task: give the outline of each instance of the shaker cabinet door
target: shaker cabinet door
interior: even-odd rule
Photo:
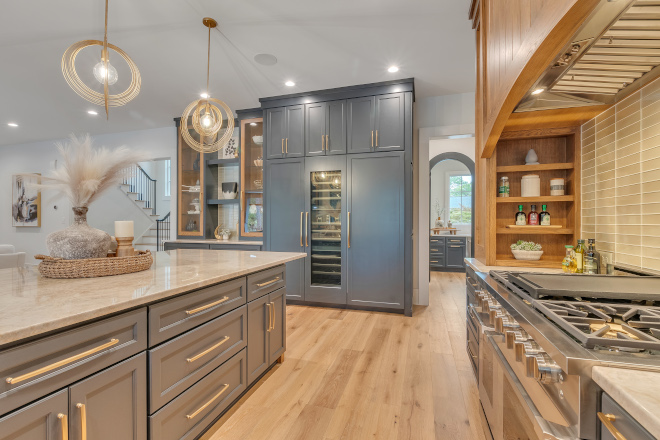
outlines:
[[[269,302],[269,296],[267,295],[248,303],[247,308],[248,335],[247,354],[247,383],[250,384],[260,376],[267,368],[270,364],[269,359],[268,341],[269,309],[267,305]]]
[[[376,97],[376,107],[375,130],[376,133],[375,146],[376,151],[404,150],[405,135],[404,128],[404,93],[397,93],[393,94],[381,95]]]
[[[286,125],[285,148],[285,157],[289,158],[300,157],[304,156],[305,128],[304,105],[298,105],[286,107]]]
[[[266,110],[266,155],[267,159],[281,158],[284,157],[284,142],[286,135],[286,116],[285,107],[280,108],[274,108]]]
[[[74,440],[92,439],[97,440],[147,440],[147,398],[146,353],[143,353],[94,375],[74,385],[69,388],[69,420],[70,432],[69,439]]]
[[[348,283],[347,290],[348,304],[381,308],[404,309],[404,269],[405,265],[404,232],[405,205],[404,194],[404,153],[400,152],[348,155],[347,177],[348,181],[348,229],[347,233],[348,245]]]
[[[274,362],[284,353],[286,346],[286,302],[284,289],[279,289],[269,295],[269,301],[272,315],[271,324],[271,329],[269,333],[269,357],[268,366]]]
[[[347,100],[347,153],[361,153],[373,151],[375,138],[374,137],[375,97],[367,97],[355,98]]]
[[[0,419],[0,440],[62,440],[68,437],[68,390],[63,390],[14,412]]]
[[[316,156],[325,154],[326,134],[326,108],[327,106],[325,102],[320,103],[306,104],[305,107],[305,156]]]
[[[457,245],[447,244],[446,249],[446,267],[457,268],[463,268],[466,249],[466,245]]]
[[[326,137],[325,151],[326,155],[337,154],[346,154],[347,130],[347,100],[340,100],[328,102],[326,112],[327,116]]]

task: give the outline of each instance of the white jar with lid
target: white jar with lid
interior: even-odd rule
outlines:
[[[521,197],[540,197],[540,176],[531,174],[529,175],[523,175],[521,182]]]
[[[565,195],[565,180],[562,178],[555,178],[550,180],[550,195],[553,196],[560,196]]]

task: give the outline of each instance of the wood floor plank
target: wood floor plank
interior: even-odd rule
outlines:
[[[310,403],[314,406],[332,409],[336,408],[356,364],[360,355],[359,352],[352,350],[342,350],[332,365],[327,371],[316,393],[312,398]]]

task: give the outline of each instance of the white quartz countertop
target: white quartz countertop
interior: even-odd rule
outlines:
[[[305,257],[305,253],[296,253],[226,250],[206,250],[186,249],[154,253],[154,262],[149,270],[131,274],[106,277],[78,279],[51,279],[43,277],[38,273],[37,266],[0,270],[0,346],[19,340],[66,327],[164,299],[180,293],[200,288],[249,274]]]
[[[259,246],[263,245],[263,241],[247,241],[212,239],[177,239],[173,240],[167,240],[163,243],[179,243],[208,244],[212,244],[231,245],[239,247],[242,246]]]
[[[466,258],[465,260],[466,264],[472,268],[476,272],[488,272],[492,270],[500,270],[511,271],[524,272],[547,273],[563,273],[561,268],[556,269],[550,268],[528,267],[497,266],[488,266],[478,260],[474,258]]]
[[[597,366],[592,368],[592,377],[595,382],[646,429],[656,438],[660,438],[660,372],[645,371]]]

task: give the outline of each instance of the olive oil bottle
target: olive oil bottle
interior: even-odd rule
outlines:
[[[584,267],[585,245],[584,247],[585,239],[579,239],[577,246],[575,250],[575,257],[577,266],[576,273],[584,273]]]

